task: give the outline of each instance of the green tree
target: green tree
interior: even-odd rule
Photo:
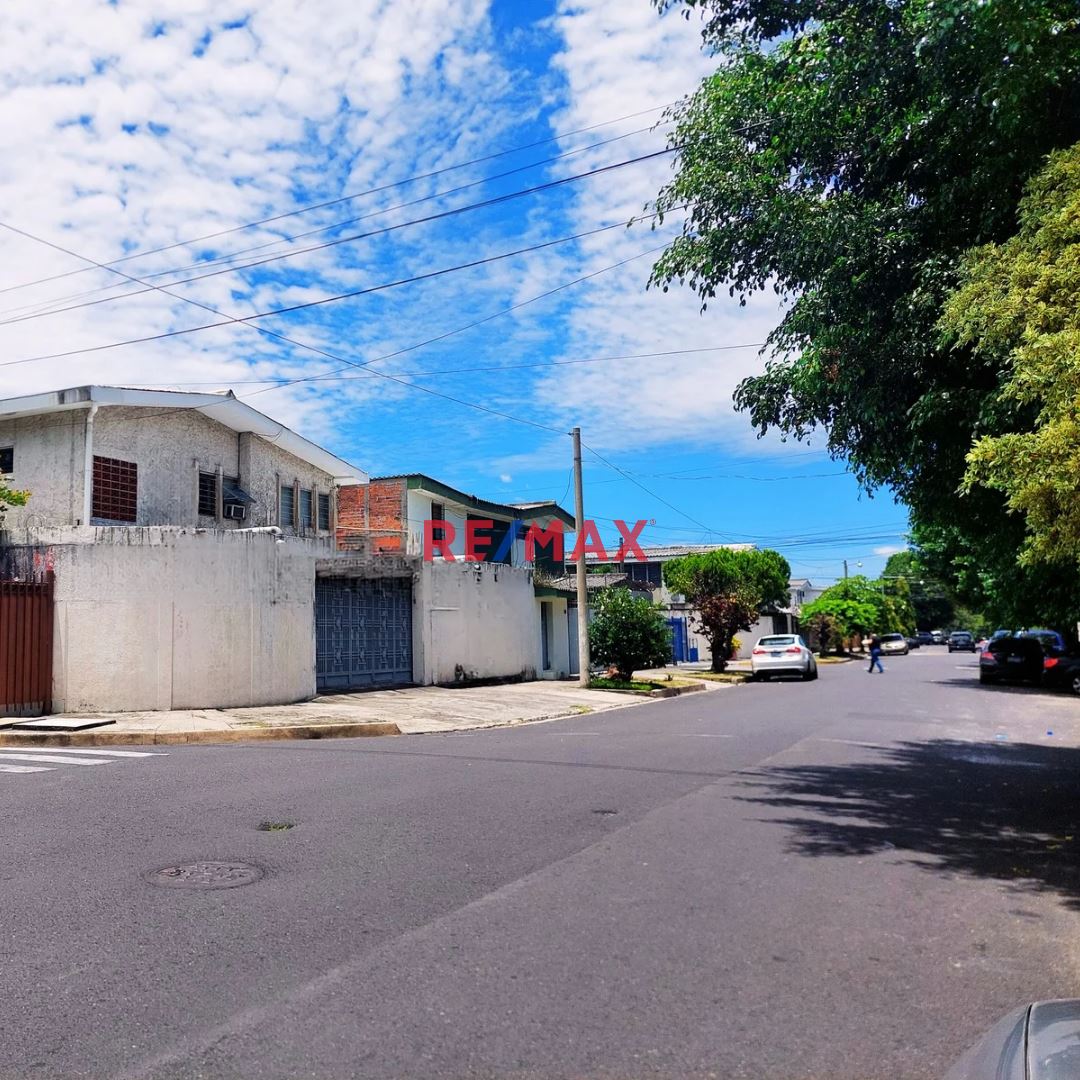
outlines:
[[[655,200],[660,213],[685,213],[686,226],[653,268],[656,285],[687,284],[707,303],[723,288],[744,301],[753,292],[772,287],[786,302],[784,319],[770,337],[766,370],[742,383],[735,398],[761,432],[773,427],[796,439],[824,427],[831,452],[847,459],[866,486],[886,485],[909,506],[915,528],[945,559],[934,568],[960,599],[983,608],[989,582],[1006,583],[1024,536],[1000,491],[983,486],[964,499],[956,499],[974,437],[1027,430],[1039,407],[998,393],[1010,370],[996,358],[944,343],[936,326],[967,251],[978,245],[1005,242],[1014,232],[1023,187],[1049,154],[1080,140],[1080,10],[1074,0],[657,0],[661,8],[681,6],[705,15],[704,39],[720,58],[718,70],[673,111],[676,174]],[[1059,576],[1050,596],[1027,586],[1018,590],[1063,610],[1080,600],[1080,579],[1072,572]],[[981,583],[952,562],[981,554]]]
[[[820,627],[829,626],[831,642],[839,648],[845,639],[855,635],[861,636],[874,630],[877,625],[879,614],[875,604],[839,593],[834,586],[802,609],[802,618],[813,627],[819,628],[819,643],[823,652],[827,646],[820,638]]]
[[[1003,244],[991,244],[975,250],[965,264],[961,286],[949,299],[940,325],[948,340],[1010,373],[998,396],[1004,412],[1016,414],[1011,404],[1038,409],[1034,422],[1018,431],[981,435],[969,454],[964,491],[981,485],[1004,493],[1009,510],[1023,517],[1028,532],[1022,558],[1029,563],[1074,563],[1080,559],[1080,254],[1080,144],[1051,156],[1046,167],[1031,181],[1021,205],[1019,233]]]
[[[909,549],[892,555],[886,562],[883,577],[887,582],[902,578],[908,586],[915,628],[929,629],[949,627],[954,621],[954,604],[947,594],[944,585],[930,574],[915,551]]]
[[[590,657],[599,663],[614,667],[620,679],[630,681],[635,670],[665,665],[671,658],[670,632],[661,608],[645,597],[635,597],[627,588],[602,590],[595,600],[596,614],[589,626]]]
[[[7,509],[13,506],[21,506],[26,505],[31,492],[12,488],[2,479],[0,479],[0,527],[2,527]]]
[[[763,607],[785,605],[789,600],[790,567],[782,556],[771,550],[717,548],[712,551],[684,556],[664,563],[663,574],[665,583],[671,591],[682,594],[698,613],[697,628],[710,642],[713,672],[721,672],[725,669],[731,650],[732,638],[738,631],[750,631]]]

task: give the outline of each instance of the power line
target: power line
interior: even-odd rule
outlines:
[[[173,287],[225,274],[229,274],[319,251],[335,246],[389,233],[412,226],[446,219],[479,209],[486,208],[597,176],[674,152],[678,148],[670,147],[662,150],[602,166],[595,169],[483,200],[362,233],[352,234],[314,245],[176,280],[169,283]],[[10,325],[125,299],[154,290],[156,286],[144,282],[144,287],[119,294],[0,321],[0,325]]]
[[[146,283],[156,279],[195,270],[200,270],[230,262],[241,255],[263,250],[321,233],[330,232],[337,228],[445,197],[607,145],[651,129],[643,128],[568,151],[564,153],[428,195],[288,236],[284,236],[213,258],[140,275],[137,280]],[[12,314],[22,311],[30,311],[23,319],[49,315],[90,304],[56,307],[66,300],[78,300],[108,292],[118,287],[114,284],[10,309],[0,314]],[[97,267],[111,271],[119,261],[112,263],[95,263]],[[110,297],[103,297],[100,302],[123,298],[137,293],[127,293]],[[4,322],[22,321],[16,318]]]
[[[224,326],[250,323],[255,320],[277,315],[287,314],[440,277],[452,273],[474,268],[535,251],[548,248],[627,226],[624,221],[555,239],[409,277],[332,296],[240,317],[231,317],[215,322],[94,346],[0,362],[0,367],[5,367],[99,352],[130,345],[148,343]],[[330,353],[324,352],[328,357],[353,366],[361,366]],[[267,330],[272,335],[295,344],[299,343]]]
[[[675,103],[670,103],[649,108],[606,121],[554,135],[550,137],[507,149],[351,194],[309,205],[236,226],[154,248],[132,253],[103,264],[94,263],[94,267],[85,267],[19,284],[0,288],[0,294],[84,273],[99,266],[110,267],[136,259],[217,238],[303,214],[442,175],[456,170],[496,159],[627,120],[661,111]]]

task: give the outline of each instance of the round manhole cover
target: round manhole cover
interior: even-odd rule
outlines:
[[[150,872],[146,880],[155,885],[170,888],[205,889],[219,889],[243,886],[260,880],[264,873],[258,866],[239,861],[202,861],[193,863],[169,866]]]

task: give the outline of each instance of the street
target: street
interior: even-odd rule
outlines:
[[[1080,793],[1080,702],[1072,696],[978,685],[975,658],[926,647],[868,677],[863,663],[822,666],[820,680],[746,685],[590,716],[480,733],[217,746],[131,748],[148,756],[78,753],[101,764],[34,771],[0,772],[4,832],[0,955],[0,1077],[7,1078],[455,1077],[572,1078],[694,1077],[857,1080],[936,1077],[1002,1013],[1031,999],[1080,996],[1080,879],[1076,816]],[[207,860],[252,864],[263,876],[242,888],[186,889],[154,872]]]

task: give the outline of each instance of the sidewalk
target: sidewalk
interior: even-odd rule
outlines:
[[[105,726],[82,731],[60,732],[0,730],[0,746],[25,745],[88,745],[246,741],[250,739],[316,738],[448,732],[514,725],[638,705],[648,700],[618,693],[581,689],[576,683],[540,681],[456,689],[432,686],[323,696],[298,704],[256,708],[101,714],[93,716],[116,721]],[[49,721],[89,718],[54,716]]]

